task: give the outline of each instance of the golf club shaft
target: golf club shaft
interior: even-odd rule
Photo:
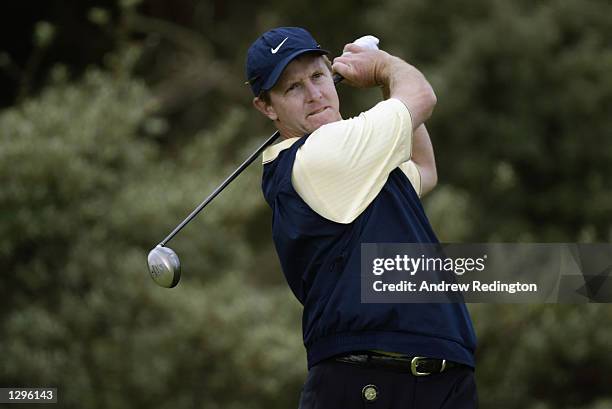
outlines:
[[[187,224],[200,213],[203,208],[209,204],[215,197],[245,169],[268,147],[276,141],[280,135],[278,130],[271,136],[254,152],[218,187],[199,205],[165,238],[157,246],[164,246]],[[333,77],[334,84],[338,84],[344,78],[338,74],[334,74]]]
[[[187,224],[209,203],[230,183],[246,168],[269,146],[274,143],[281,133],[277,131],[271,136],[252,154],[219,186],[195,209],[158,245],[164,246]]]

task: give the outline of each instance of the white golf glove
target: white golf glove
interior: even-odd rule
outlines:
[[[371,35],[366,35],[355,40],[353,43],[361,47],[368,49],[375,50],[379,49],[378,45],[380,40],[376,37]]]

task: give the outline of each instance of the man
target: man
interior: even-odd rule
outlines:
[[[476,391],[473,372],[474,364],[475,336],[467,310],[463,303],[429,304],[361,304],[360,299],[360,243],[437,242],[418,197],[433,188],[437,178],[432,147],[424,123],[432,113],[436,99],[430,85],[417,68],[381,50],[368,50],[349,43],[332,66],[321,48],[305,29],[284,27],[267,31],[251,45],[247,58],[247,78],[254,94],[253,105],[275,124],[284,140],[264,151],[263,193],[273,212],[273,238],[283,271],[291,289],[303,306],[303,332],[309,371],[300,401],[300,408],[352,408],[363,407],[406,408],[476,408]],[[382,87],[384,100],[357,117],[343,120],[339,112],[339,102],[332,76],[334,71],[344,77],[344,82],[355,87]]]

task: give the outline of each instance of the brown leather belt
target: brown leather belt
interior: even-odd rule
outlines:
[[[377,368],[382,368],[412,373],[415,376],[425,376],[444,372],[451,368],[460,367],[465,365],[442,359],[423,357],[396,357],[372,353],[355,353],[334,357],[334,361],[352,364],[364,367]]]

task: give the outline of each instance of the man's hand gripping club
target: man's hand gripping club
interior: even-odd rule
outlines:
[[[386,96],[399,99],[405,104],[412,116],[413,127],[414,131],[430,117],[436,102],[436,97],[432,88],[421,72],[411,65],[399,58],[391,55],[384,51],[376,49],[369,49],[354,43],[349,43],[344,48],[342,55],[334,59],[332,67],[334,71],[341,75],[347,84],[358,88],[383,87],[383,91]]]

